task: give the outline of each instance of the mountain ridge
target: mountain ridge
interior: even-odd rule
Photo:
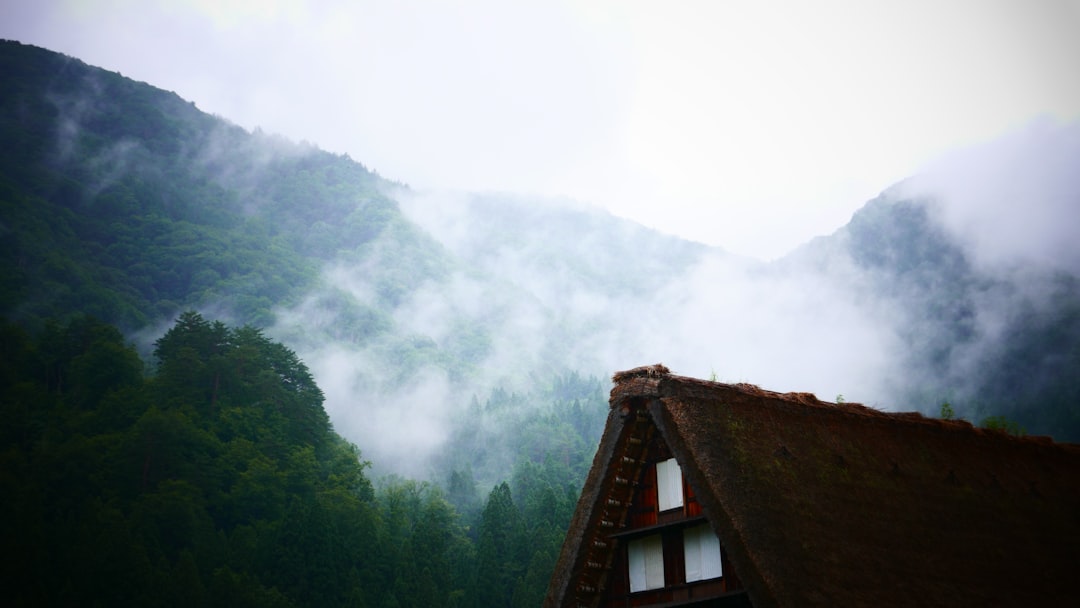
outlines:
[[[953,400],[960,416],[1017,416],[1032,431],[1080,439],[1068,374],[1075,362],[1077,281],[1068,272],[1040,280],[1055,298],[1016,298],[1016,278],[988,275],[940,216],[933,194],[919,193],[906,181],[869,202],[832,235],[819,237],[772,263],[750,260],[649,229],[594,209],[505,195],[421,193],[387,180],[350,158],[233,125],[203,113],[176,95],[35,47],[5,41],[0,59],[15,85],[0,94],[0,138],[9,143],[0,159],[4,274],[0,314],[32,326],[77,312],[97,315],[149,343],[163,323],[192,307],[238,323],[255,323],[297,350],[326,387],[328,412],[352,441],[377,445],[385,434],[363,422],[364,417],[399,421],[397,409],[449,428],[471,398],[499,387],[524,391],[543,378],[574,370],[599,375],[661,359],[681,372],[754,382],[785,390],[807,390],[933,413],[942,401]],[[1047,390],[1024,392],[1022,377],[1007,392],[989,380],[1005,369],[1022,369]],[[987,317],[998,303],[1032,308],[1026,321],[1008,312],[992,341]],[[391,459],[416,451],[434,457],[445,434],[426,445],[385,446]],[[1052,396],[1052,421],[1028,414]],[[1034,361],[1041,342],[1054,347]],[[442,409],[417,405],[423,401],[446,403]]]

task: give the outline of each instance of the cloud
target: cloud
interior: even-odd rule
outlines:
[[[388,367],[368,352],[338,344],[329,344],[313,350],[306,350],[303,356],[309,368],[315,372],[317,381],[325,396],[325,407],[337,431],[361,448],[363,458],[371,461],[377,474],[392,472],[415,478],[424,478],[430,474],[434,458],[448,437],[451,417],[457,409],[449,381],[445,372],[436,368],[426,368],[395,391],[382,390],[379,385],[379,374]]]
[[[1079,115],[1077,8],[1067,0],[1029,5],[989,2],[866,4],[835,1],[814,4],[606,2],[344,2],[116,1],[101,3],[15,1],[3,5],[2,34],[56,49],[173,91],[249,129],[256,126],[357,158],[394,180],[436,190],[486,190],[575,197],[669,233],[765,258],[775,258],[811,237],[832,231],[866,200],[936,154],[1020,126],[1040,112],[1066,120]]]
[[[934,154],[1023,124],[1036,112],[1072,121],[1080,110],[1074,13],[1066,2],[1022,9],[1015,5],[911,3],[868,10],[862,2],[773,7],[750,3],[513,3],[484,0],[462,3],[215,3],[203,2],[7,3],[3,34],[53,48],[181,94],[245,127],[261,127],[353,156],[384,174],[434,194],[400,198],[408,214],[465,262],[444,280],[421,285],[385,320],[405,335],[429,339],[437,352],[473,340],[484,356],[473,379],[475,387],[552,360],[601,374],[659,360],[681,373],[740,381],[872,402],[902,367],[901,326],[889,304],[860,291],[865,279],[847,267],[823,276],[761,265],[702,249],[664,258],[671,244],[606,220],[599,223],[619,238],[586,230],[597,217],[587,213],[542,235],[516,234],[500,242],[477,237],[492,231],[468,210],[473,195],[444,196],[445,190],[569,195],[674,234],[769,258],[837,226],[865,200]],[[935,215],[986,273],[1027,266],[1075,272],[1080,266],[1073,226],[1077,225],[1076,131],[1063,138],[1035,124],[1001,148],[985,147],[942,162],[919,184],[941,201]],[[394,462],[434,452],[442,438],[436,427],[456,406],[461,383],[435,362],[420,364],[408,391],[397,393],[380,358],[395,347],[351,326],[335,344],[301,343],[297,350],[316,372],[339,430]],[[284,335],[335,331],[344,316],[327,302],[346,293],[357,307],[373,307],[378,294],[366,278],[371,266],[328,266],[322,291],[281,318]],[[987,292],[975,308],[982,337],[998,336],[1015,302]],[[206,163],[228,152],[207,147]],[[468,332],[491,326],[488,339]]]
[[[906,189],[913,195],[932,196],[938,203],[933,207],[941,224],[962,243],[978,265],[988,272],[1000,272],[1008,267],[1037,268],[1065,271],[1080,276],[1080,239],[1076,238],[1076,228],[1080,223],[1080,122],[1062,125],[1049,118],[1034,122],[1003,137],[946,155],[909,183]]]
[[[476,264],[485,280],[531,296],[527,299],[506,298],[507,311],[500,319],[533,319],[528,323],[496,322],[494,334],[506,338],[507,348],[489,362],[496,368],[512,361],[545,360],[538,353],[555,348],[566,366],[605,376],[616,370],[661,360],[679,372],[705,377],[713,370],[724,380],[757,382],[786,390],[814,391],[829,398],[841,392],[852,398],[871,398],[881,393],[874,379],[887,375],[896,340],[891,325],[882,323],[882,310],[865,307],[850,275],[833,268],[829,276],[804,268],[779,268],[682,242],[685,252],[678,253],[679,242],[611,217],[589,220],[596,211],[561,206],[551,201],[522,201],[507,197],[483,203],[460,194],[446,199],[432,194],[402,199],[407,215],[429,227],[449,250]],[[438,296],[450,301],[479,296],[481,287],[464,292],[439,286]],[[467,306],[453,304],[454,310],[468,310]],[[528,302],[529,312],[515,308]]]

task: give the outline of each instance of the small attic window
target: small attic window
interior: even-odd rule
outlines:
[[[631,593],[665,587],[664,559],[662,537],[658,534],[650,536],[633,540],[628,543],[628,565]]]
[[[683,496],[683,490],[681,470],[676,460],[673,458],[656,463],[658,502],[658,509],[662,511],[682,507],[684,503]]]
[[[684,529],[684,537],[685,579],[687,583],[721,577],[723,574],[721,553],[719,540],[710,525],[707,523]]]

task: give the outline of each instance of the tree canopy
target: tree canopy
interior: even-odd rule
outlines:
[[[187,311],[156,343],[154,365],[145,365],[116,328],[90,317],[75,317],[65,323],[50,323],[36,336],[9,322],[0,322],[0,413],[1,527],[10,554],[19,556],[2,575],[6,596],[16,605],[417,606],[534,606],[543,593],[581,483],[580,471],[554,463],[559,451],[532,444],[533,456],[521,453],[517,472],[480,500],[468,456],[450,465],[445,485],[397,478],[371,482],[358,448],[335,434],[322,406],[323,394],[294,352],[250,326],[232,327]],[[573,419],[581,410],[556,401],[552,408]],[[599,381],[576,379],[587,388]]]

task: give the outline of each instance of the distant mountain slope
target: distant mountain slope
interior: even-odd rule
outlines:
[[[952,202],[918,179],[895,186],[867,204],[833,235],[816,239],[778,263],[792,271],[815,273],[850,293],[897,335],[902,348],[897,354],[899,374],[881,386],[889,401],[916,407],[931,415],[938,415],[941,403],[949,402],[956,414],[979,422],[1004,417],[1032,433],[1053,435],[1060,439],[1080,441],[1080,276],[1066,267],[1013,260],[1004,266],[986,264],[940,219]],[[1033,207],[1041,203],[1031,197],[1025,201]]]
[[[188,307],[212,308],[239,321],[269,327],[282,312],[301,311],[335,339],[356,343],[417,319],[409,307],[421,286],[443,292],[453,275],[480,291],[490,290],[485,320],[508,306],[534,306],[540,315],[558,314],[562,304],[554,292],[640,293],[638,281],[682,272],[702,257],[705,247],[660,234],[585,207],[510,197],[474,196],[458,211],[411,205],[411,220],[401,213],[398,200],[415,201],[422,196],[381,178],[353,160],[262,133],[248,133],[220,118],[207,115],[176,95],[43,49],[8,41],[0,43],[0,62],[11,83],[0,92],[0,177],[2,216],[5,299],[0,314],[32,323],[36,319],[88,311],[130,330],[161,322]],[[446,239],[455,230],[464,238]],[[466,310],[461,322],[472,323]]]
[[[447,196],[428,194],[402,197],[402,206],[407,215],[434,236],[463,261],[489,275],[510,277],[519,272],[528,272],[531,278],[557,277],[563,289],[586,289],[610,294],[631,295],[641,290],[642,278],[663,279],[665,274],[682,271],[708,253],[720,253],[704,245],[661,234],[630,221],[617,218],[601,210],[565,200],[540,200],[508,194],[490,194]]]
[[[327,408],[349,438],[370,445],[390,438],[381,425],[434,426],[441,438],[451,414],[501,384],[524,391],[570,369],[607,372],[604,362],[581,347],[598,318],[610,326],[622,320],[605,312],[612,293],[632,294],[640,302],[649,296],[633,282],[642,273],[675,275],[694,263],[702,248],[587,210],[549,207],[549,214],[524,223],[529,202],[476,199],[492,223],[468,223],[472,245],[453,249],[433,238],[425,228],[444,234],[447,225],[414,222],[402,214],[398,201],[419,195],[382,178],[351,159],[240,127],[202,112],[176,95],[38,47],[0,41],[0,69],[5,75],[0,108],[0,315],[34,330],[48,320],[88,313],[118,326],[146,346],[182,310],[195,309],[235,324],[255,324],[298,350],[328,393]],[[386,449],[412,455],[426,450],[391,439]],[[590,313],[581,315],[581,297],[588,292]]]
[[[0,99],[0,200],[4,238],[1,314],[33,323],[37,318],[87,312],[131,330],[167,319],[188,307],[212,307],[243,322],[267,325],[273,321],[274,308],[295,301],[317,279],[321,260],[341,254],[363,256],[363,247],[385,230],[396,230],[409,256],[433,257],[438,248],[403,220],[394,202],[379,192],[389,184],[350,159],[257,133],[251,134],[223,120],[204,114],[178,96],[51,52],[12,42],[0,43],[0,67],[6,75]],[[381,285],[380,297],[393,300],[398,285]],[[437,271],[419,264],[417,272]]]
[[[1007,143],[1024,153],[991,158],[967,153],[976,167],[993,164],[996,183],[972,190],[980,171],[963,172],[948,185],[918,181],[892,188],[854,215],[850,224],[772,264],[749,260],[650,230],[578,203],[534,200],[514,195],[424,193],[387,181],[354,160],[258,132],[252,133],[200,111],[178,96],[43,49],[2,41],[0,65],[6,79],[0,98],[0,315],[29,327],[80,313],[91,313],[148,343],[181,311],[193,308],[236,324],[253,323],[296,350],[315,374],[336,428],[377,460],[422,473],[460,426],[474,396],[484,399],[497,388],[527,393],[571,370],[590,375],[661,361],[681,373],[762,384],[770,389],[812,391],[827,399],[841,393],[885,408],[936,410],[947,399],[961,416],[1010,416],[1032,431],[1080,441],[1078,268],[1052,262],[1080,258],[1058,255],[1078,187],[1067,179],[1050,197],[1036,188],[1074,167],[1075,130],[1045,128],[1035,144]],[[1050,229],[1054,245],[1027,256],[1016,239],[998,251],[978,245],[1005,239],[998,223],[989,232],[980,200],[992,200],[986,208],[1018,225],[1027,217],[1006,213],[1021,201],[1051,201],[1027,242]]]

